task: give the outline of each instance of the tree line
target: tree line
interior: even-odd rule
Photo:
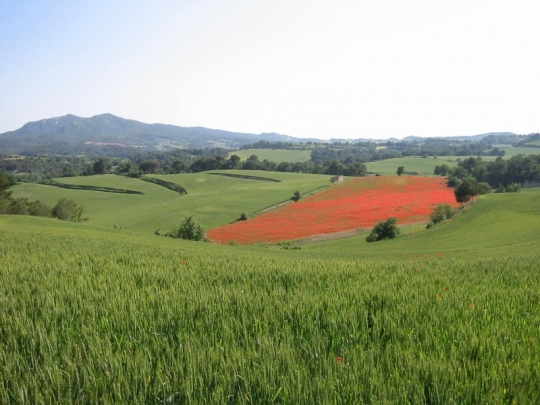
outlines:
[[[51,207],[39,200],[32,201],[27,198],[12,198],[12,191],[8,190],[11,186],[16,184],[15,178],[10,174],[0,171],[0,214],[11,215],[26,215],[48,217],[71,221],[80,222],[87,219],[82,217],[84,211],[83,204],[64,198],[60,199],[54,207]]]
[[[458,166],[450,168],[445,164],[439,165],[435,167],[434,174],[442,176],[448,177],[448,185],[455,188],[455,194],[458,202],[465,202],[476,195],[483,194],[493,191],[498,192],[516,192],[525,184],[529,182],[534,183],[540,182],[540,155],[517,155],[507,160],[500,157],[493,161],[489,162],[484,161],[481,157],[469,157],[459,162]]]

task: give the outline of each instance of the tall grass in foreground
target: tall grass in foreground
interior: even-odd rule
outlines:
[[[15,228],[14,221],[3,221],[0,245],[0,403],[159,403],[272,403],[303,404],[326,403],[430,403],[540,403],[540,276],[537,253],[525,252],[513,258],[410,262],[344,262],[337,260],[299,260],[234,248],[117,234],[46,221],[28,222]],[[53,223],[50,230],[33,224]]]

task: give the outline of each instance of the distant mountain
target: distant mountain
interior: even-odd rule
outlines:
[[[132,120],[125,119],[109,114],[98,115],[90,118],[83,118],[69,114],[63,117],[51,118],[29,123],[17,130],[0,134],[0,153],[11,154],[67,154],[71,155],[88,152],[93,149],[107,147],[153,150],[176,148],[199,148],[214,147],[235,148],[247,143],[253,143],[260,140],[294,142],[304,142],[304,139],[273,133],[256,135],[256,134],[233,132],[197,127],[184,127],[161,124],[148,124]]]
[[[107,114],[98,115],[90,118],[84,118],[69,114],[62,117],[44,119],[26,124],[17,130],[0,134],[0,153],[28,155],[40,154],[49,155],[77,155],[84,154],[90,156],[129,156],[141,150],[165,150],[173,148],[208,148],[219,147],[233,149],[249,143],[255,143],[261,140],[296,143],[307,142],[349,142],[353,143],[370,141],[375,142],[398,141],[398,139],[377,140],[364,138],[354,139],[346,139],[334,138],[329,141],[312,138],[307,139],[274,133],[266,133],[256,134],[235,132],[197,127],[184,127],[162,124],[148,124]],[[446,137],[440,139],[461,140],[478,140],[491,135],[500,137],[517,135],[510,132],[498,132],[469,136]],[[428,138],[409,136],[403,139],[410,142],[421,142]]]

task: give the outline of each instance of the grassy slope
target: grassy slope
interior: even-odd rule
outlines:
[[[399,166],[404,166],[406,171],[412,172],[416,172],[421,175],[433,175],[435,166],[445,164],[451,167],[458,165],[454,160],[449,160],[448,157],[439,157],[438,159],[434,159],[431,157],[426,158],[414,157],[409,157],[407,158],[398,158],[366,163],[366,165],[368,172],[377,173],[381,175],[395,175]]]
[[[522,190],[520,193],[492,194],[481,196],[472,207],[451,220],[425,231],[420,227],[406,228],[403,233],[407,235],[412,231],[412,235],[394,240],[374,243],[365,243],[367,233],[353,237],[303,246],[301,253],[311,257],[338,257],[352,259],[382,260],[388,258],[395,260],[406,260],[410,257],[436,259],[457,257],[464,259],[479,256],[517,255],[538,248],[537,233],[540,228],[540,188]]]
[[[508,159],[514,156],[519,154],[528,155],[536,155],[540,154],[540,150],[538,148],[530,147],[517,147],[507,146],[503,146],[498,148],[501,150],[507,151],[504,157],[503,155],[503,159]]]
[[[229,154],[239,156],[243,161],[247,160],[250,156],[255,155],[259,158],[260,161],[266,159],[270,161],[279,163],[282,162],[304,162],[311,159],[311,150],[309,149],[302,150],[260,149],[250,149],[248,150],[240,150],[232,152]]]
[[[182,196],[163,187],[136,179],[111,175],[81,177],[57,179],[59,182],[130,189],[143,192],[145,195],[128,195],[90,191],[70,190],[35,184],[21,184],[12,188],[14,197],[27,197],[31,199],[39,199],[52,206],[61,198],[70,198],[83,203],[89,220],[87,224],[103,227],[111,227],[116,224],[131,230],[146,232],[152,232],[157,229],[168,230],[175,226],[186,215],[195,214],[201,223],[208,229],[232,222],[238,218],[243,211],[249,214],[289,199],[297,189],[303,194],[329,184],[329,176],[287,173],[274,173],[255,171],[225,171],[231,173],[268,177],[281,180],[281,182],[267,182],[213,175],[206,173],[172,175],[155,177],[179,184],[188,191],[188,195]]]
[[[172,397],[171,403],[292,403],[539,403],[540,355],[537,344],[540,338],[540,279],[538,274],[540,209],[539,189],[515,194],[483,196],[469,212],[421,234],[392,241],[365,244],[353,238],[290,251],[252,247],[221,246],[189,242],[39,218],[0,216],[0,295],[3,309],[0,320],[0,403],[161,403]]]

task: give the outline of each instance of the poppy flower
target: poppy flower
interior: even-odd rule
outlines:
[[[240,221],[210,230],[207,234],[210,239],[220,243],[228,243],[233,240],[241,244],[248,244],[260,242],[277,242],[309,237],[315,235],[346,231],[361,228],[371,228],[379,221],[395,216],[402,224],[428,220],[433,207],[440,203],[446,203],[457,207],[453,190],[447,186],[444,180],[439,178],[414,176],[404,179],[391,176],[384,177],[361,177],[349,179],[341,184],[306,198],[297,203],[284,206],[274,211],[265,213],[247,221]]]

